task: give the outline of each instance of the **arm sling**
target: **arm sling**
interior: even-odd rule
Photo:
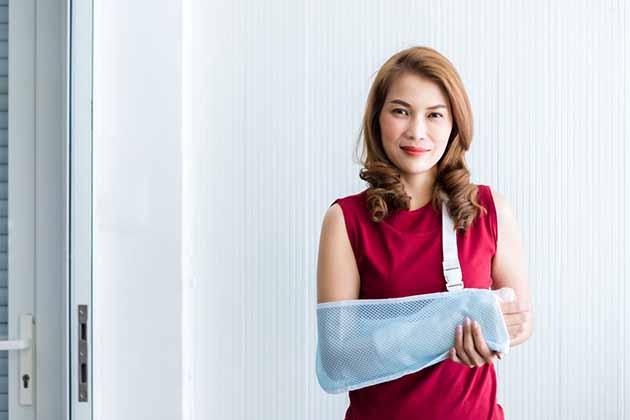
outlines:
[[[417,371],[446,359],[449,351],[455,345],[455,328],[464,322],[466,316],[478,322],[489,349],[507,354],[510,348],[509,335],[499,302],[514,301],[515,295],[511,288],[496,290],[472,288],[464,288],[458,256],[456,236],[453,222],[447,213],[446,202],[442,206],[443,271],[448,291],[385,299],[355,299],[321,303],[317,304],[317,329],[316,372],[319,384],[326,392],[335,394],[393,380]]]

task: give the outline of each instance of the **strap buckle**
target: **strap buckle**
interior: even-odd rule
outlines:
[[[448,291],[463,289],[464,285],[462,281],[462,277],[463,277],[461,269],[458,265],[451,267],[447,268],[445,263],[443,266],[443,272],[446,279],[446,286]]]

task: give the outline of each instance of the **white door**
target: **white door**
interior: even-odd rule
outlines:
[[[64,419],[67,413],[68,350],[65,346],[67,321],[66,246],[67,225],[65,215],[67,206],[65,169],[65,153],[64,66],[65,2],[61,0],[38,2],[34,0],[0,0],[0,420]]]
[[[34,390],[38,379],[34,367],[34,350],[36,343],[33,333],[35,324],[34,308],[35,262],[35,198],[34,193],[35,143],[33,114],[27,115],[25,111],[34,105],[32,97],[34,90],[34,61],[28,56],[32,53],[34,21],[30,19],[34,10],[28,3],[18,6],[13,5],[10,14],[8,1],[3,1],[0,6],[0,93],[2,100],[0,111],[0,163],[2,184],[0,199],[0,246],[2,258],[0,266],[2,292],[0,306],[1,330],[0,355],[2,363],[2,419],[35,420],[35,411],[33,403]],[[23,71],[14,71],[19,66]]]

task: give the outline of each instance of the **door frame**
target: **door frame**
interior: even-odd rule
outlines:
[[[70,331],[69,336],[70,418],[93,419],[93,382],[92,355],[93,341],[92,258],[92,122],[93,2],[68,0],[70,6],[69,51],[69,113],[70,213],[69,217],[70,231],[70,260],[69,271],[70,302],[69,309]],[[87,328],[86,341],[80,340],[79,333],[81,329],[79,315],[79,307],[84,305],[87,310],[85,324]],[[79,360],[79,346],[86,350],[87,360],[85,373],[80,370],[83,362]],[[86,374],[87,390],[79,387],[79,377]]]

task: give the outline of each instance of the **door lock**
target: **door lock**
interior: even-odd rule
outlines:
[[[33,384],[33,347],[34,343],[33,338],[33,326],[34,322],[32,314],[21,314],[19,320],[19,331],[20,339],[16,340],[0,340],[0,350],[14,351],[16,350],[20,352],[19,357],[19,396],[18,400],[21,405],[28,406],[32,406]]]
[[[78,335],[78,387],[79,394],[78,397],[79,402],[88,402],[88,329],[87,331],[88,324],[87,320],[88,314],[88,305],[78,305],[78,324],[79,328]]]

